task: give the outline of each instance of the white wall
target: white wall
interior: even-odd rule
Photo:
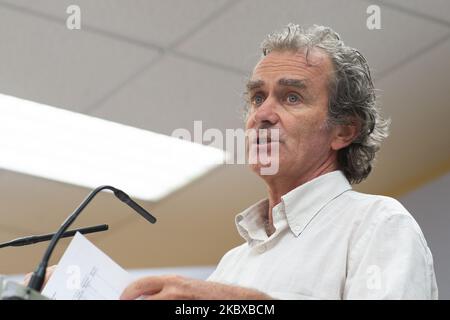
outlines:
[[[433,253],[434,263],[440,299],[450,299],[450,172],[436,180],[404,196],[399,199],[415,218],[421,227],[427,241],[428,245]]]

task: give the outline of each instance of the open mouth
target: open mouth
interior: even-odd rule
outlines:
[[[265,138],[267,137],[257,137],[256,142],[257,145],[269,144],[273,142],[273,143],[277,143],[281,141],[277,140],[273,140],[269,137]]]
[[[270,143],[271,141],[271,139],[269,138],[262,138],[258,137],[256,142],[257,142],[258,145]]]

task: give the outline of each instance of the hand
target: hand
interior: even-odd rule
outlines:
[[[44,287],[55,270],[57,266],[58,265],[54,265],[49,267],[46,269],[46,274],[42,288],[43,287]],[[23,281],[23,285],[27,286],[32,276],[32,273],[27,273],[29,274],[26,274]]]
[[[142,278],[137,280],[132,283],[125,289],[120,298],[122,300],[131,300],[141,297],[146,300],[176,300],[195,299],[202,300],[219,299],[223,300],[228,299],[273,299],[265,294],[256,290],[213,282],[198,280],[175,275],[167,275],[165,276],[151,276]]]

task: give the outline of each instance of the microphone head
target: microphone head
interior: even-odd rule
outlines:
[[[142,217],[148,221],[153,224],[156,223],[157,219],[147,211],[134,201],[125,193],[122,191],[118,189],[114,189],[114,193],[117,198],[128,205],[129,206],[142,216]]]
[[[114,189],[113,191],[115,196],[120,200],[123,202],[127,203],[127,202],[132,199],[126,194],[122,191],[118,189]]]

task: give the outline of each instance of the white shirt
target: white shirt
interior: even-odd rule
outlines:
[[[273,208],[273,220],[276,230],[269,238],[265,230],[264,218],[268,213],[268,200],[262,200],[236,216],[237,230],[247,242],[227,252],[208,280],[257,289],[278,299],[437,299],[438,294],[431,253],[418,224],[405,208],[395,199],[383,196],[363,194],[352,190],[351,186],[341,171],[335,171],[316,178],[283,195],[281,202]]]

